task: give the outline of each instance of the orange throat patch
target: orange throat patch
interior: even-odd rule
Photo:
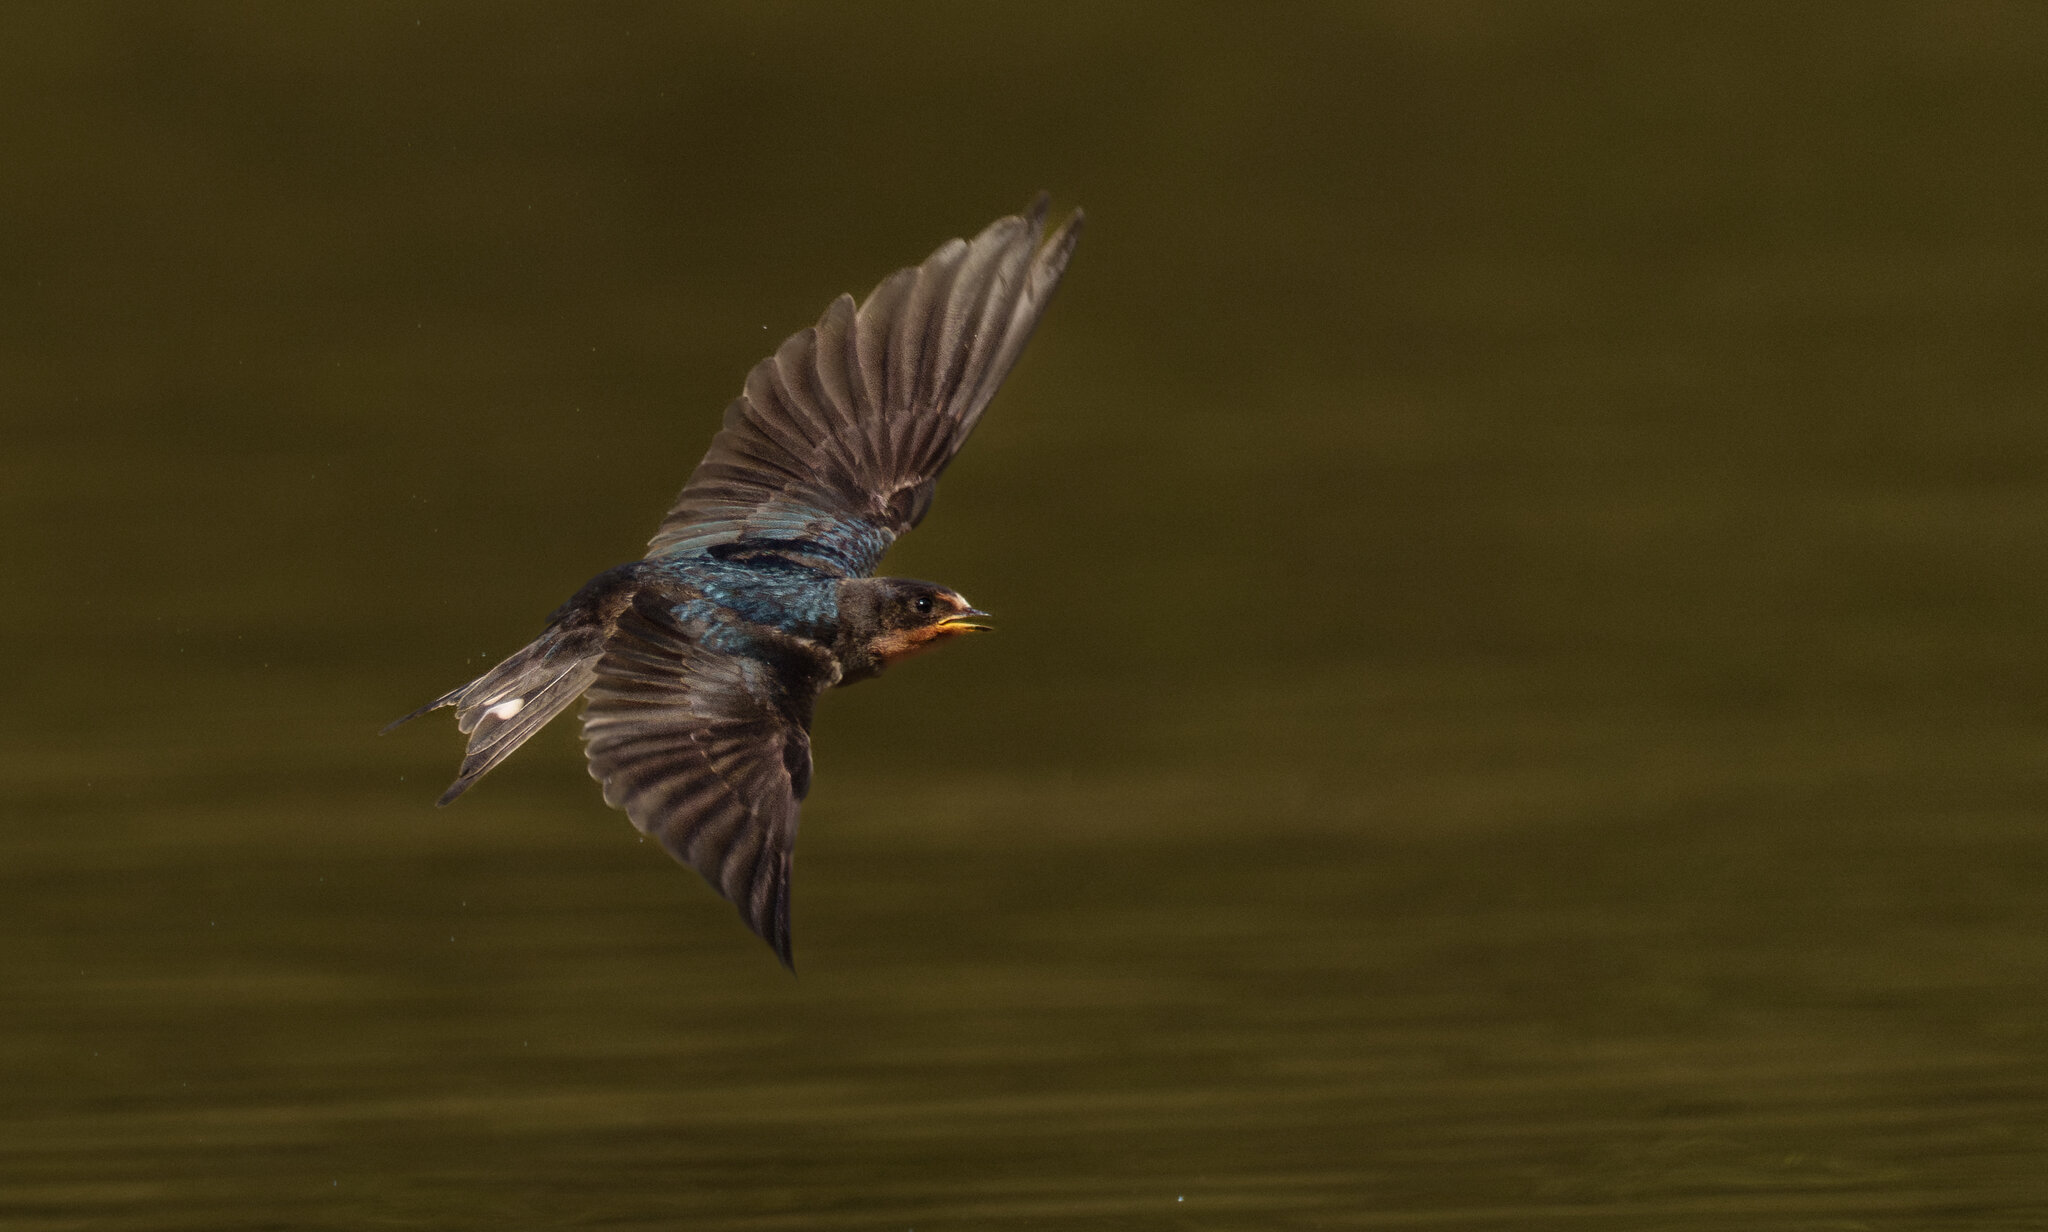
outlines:
[[[883,664],[892,664],[922,652],[943,641],[961,635],[969,630],[936,626],[927,626],[922,628],[889,632],[878,636],[870,644],[870,649]]]

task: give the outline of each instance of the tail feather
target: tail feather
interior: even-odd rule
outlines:
[[[458,777],[437,802],[448,805],[582,695],[594,679],[602,648],[601,631],[586,624],[558,625],[475,680],[445,694],[386,726],[384,732],[441,707],[455,706],[459,730],[470,737]]]
[[[458,777],[437,802],[445,806],[512,753],[585,692],[595,679],[597,666],[620,612],[631,603],[643,564],[636,562],[613,568],[592,579],[551,615],[545,633],[480,677],[441,696],[384,727],[385,732],[441,707],[455,706],[459,730],[470,737]]]
[[[409,713],[393,720],[380,729],[378,735],[386,735],[405,724],[443,707],[453,704],[465,689],[470,686],[464,685],[429,702]]]

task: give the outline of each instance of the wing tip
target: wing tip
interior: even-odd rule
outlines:
[[[786,852],[770,887],[764,911],[757,914],[749,910],[745,902],[738,902],[740,913],[749,925],[775,953],[779,961],[794,976],[796,972],[793,956],[793,939],[791,930],[788,856]]]
[[[773,952],[780,963],[795,976],[796,970],[793,955],[793,940],[789,923],[787,889],[778,889],[767,905],[766,911],[758,914],[752,910],[744,899],[732,899],[742,920]]]
[[[1064,237],[1069,244],[1076,240],[1085,228],[1087,215],[1084,209],[1077,206],[1072,210],[1067,219],[1055,233],[1052,242],[1058,242]]]
[[[1040,230],[1050,210],[1051,194],[1048,189],[1040,189],[1035,193],[1022,215],[1023,219],[1030,224],[1031,230],[1035,233]]]
[[[1067,218],[1045,241],[1038,251],[1033,262],[1036,269],[1054,275],[1063,273],[1085,227],[1086,215],[1083,209],[1076,207]]]
[[[1016,217],[1028,224],[1031,232],[1034,236],[1043,234],[1045,221],[1050,217],[1051,194],[1049,190],[1040,189],[1033,197],[1024,211]],[[1046,242],[1045,247],[1049,248],[1062,242],[1071,243],[1073,237],[1078,235],[1085,222],[1085,210],[1076,206]]]

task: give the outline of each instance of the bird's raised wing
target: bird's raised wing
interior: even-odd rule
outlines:
[[[703,631],[683,627],[658,599],[643,596],[624,612],[598,663],[582,723],[587,759],[608,804],[623,809],[639,829],[658,838],[676,859],[693,867],[728,900],[786,964],[791,966],[790,881],[800,802],[808,791],[811,769],[808,721],[830,666],[821,652],[786,638],[765,643],[759,655],[719,653],[698,642]]]
[[[728,407],[723,426],[650,543],[648,557],[729,545],[757,546],[846,577],[870,574],[891,543],[925,516],[937,478],[964,442],[1035,328],[1066,266],[1081,229],[1078,211],[1040,247],[1047,202],[1042,195],[1027,213],[995,221],[972,241],[950,240],[922,264],[890,275],[859,305],[841,295],[814,326],[791,337],[749,374],[743,394]]]

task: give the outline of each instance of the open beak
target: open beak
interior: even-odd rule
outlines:
[[[936,624],[935,628],[949,632],[992,631],[992,626],[981,622],[989,617],[989,613],[976,609],[968,608],[946,616]]]

